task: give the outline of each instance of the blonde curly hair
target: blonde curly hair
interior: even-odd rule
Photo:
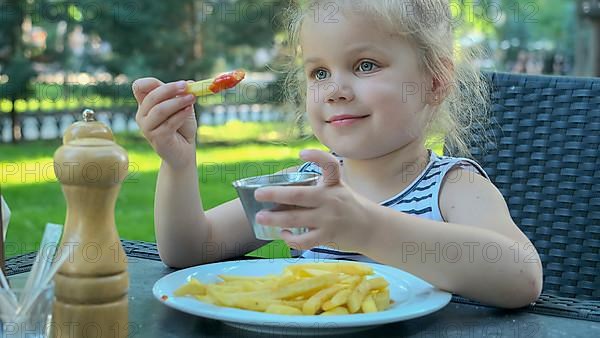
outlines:
[[[489,104],[489,91],[488,84],[481,72],[474,65],[473,60],[482,54],[480,49],[460,50],[459,46],[454,44],[454,29],[449,0],[293,0],[284,15],[283,21],[288,32],[290,53],[284,66],[286,74],[284,92],[286,101],[298,107],[297,120],[303,119],[306,94],[306,81],[301,62],[300,31],[307,18],[318,8],[329,11],[342,9],[360,11],[361,17],[369,18],[380,24],[381,28],[410,42],[417,48],[421,70],[437,78],[441,84],[446,84],[442,101],[435,108],[432,119],[424,133],[431,142],[445,142],[445,147],[451,151],[451,155],[470,156],[469,144],[485,142],[480,134],[476,140],[470,131],[475,127],[481,130],[488,120]]]

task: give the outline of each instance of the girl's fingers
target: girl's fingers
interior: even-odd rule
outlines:
[[[142,118],[146,115],[148,115],[153,108],[159,104],[165,101],[173,98],[179,95],[184,95],[186,90],[186,81],[179,81],[166,84],[159,87],[150,92],[139,106],[139,112],[141,112]]]
[[[313,208],[318,207],[321,203],[319,197],[321,194],[316,187],[308,186],[289,186],[281,187],[274,186],[270,187],[260,188],[255,191],[255,200],[263,202],[272,202],[309,208]]]
[[[291,228],[300,227],[307,227],[311,224],[314,224],[314,209],[300,208],[281,211],[271,211],[261,210],[256,215],[256,222],[268,226],[278,226]]]
[[[340,172],[339,163],[337,159],[332,155],[326,152],[320,150],[312,149],[308,149],[300,152],[300,156],[304,161],[317,163],[321,169],[323,175],[320,181],[319,180],[319,185],[323,185],[328,186],[336,185],[340,183]]]
[[[195,100],[195,96],[191,95],[184,96],[173,98],[163,102],[153,107],[147,115],[144,120],[144,124],[143,129],[147,131],[151,131],[157,128],[170,118],[170,117],[178,112],[184,108],[192,105]]]
[[[184,124],[193,110],[193,106],[187,106],[172,115],[154,130],[162,129],[168,133],[173,133],[180,129]]]
[[[142,103],[144,99],[150,92],[164,84],[163,82],[155,78],[141,78],[134,81],[132,85],[132,90],[135,98],[138,104]]]
[[[291,247],[295,249],[306,250],[325,244],[323,243],[319,243],[320,231],[317,229],[298,235],[294,235],[289,231],[285,230],[281,231],[281,238]]]

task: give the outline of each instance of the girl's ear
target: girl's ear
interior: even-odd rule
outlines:
[[[430,95],[427,95],[427,103],[431,105],[437,105],[441,104],[450,92],[454,84],[453,83],[454,63],[449,58],[444,58],[440,61],[442,61],[443,66],[438,73],[432,74],[431,79],[431,84]]]

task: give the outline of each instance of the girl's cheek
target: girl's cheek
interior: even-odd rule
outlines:
[[[321,91],[318,85],[311,85],[307,87],[306,96],[306,102],[307,108],[312,107],[313,109],[321,103],[320,93]]]
[[[319,109],[318,105],[315,100],[317,100],[317,98],[313,96],[309,95],[306,98],[306,107],[307,111],[309,114],[313,114],[317,112]]]
[[[392,86],[383,85],[380,83],[374,83],[363,85],[357,88],[357,92],[356,94],[360,96],[362,101],[371,106],[391,105],[398,104],[399,99],[401,98],[400,93],[397,88],[393,88]]]
[[[322,84],[320,85],[315,84],[308,87],[307,92],[307,103],[315,105],[321,104],[325,102],[327,97],[332,91],[331,85],[324,85]]]

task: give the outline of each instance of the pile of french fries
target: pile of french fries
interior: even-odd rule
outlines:
[[[340,315],[360,313],[368,313],[386,310],[391,304],[388,283],[383,277],[373,277],[373,268],[364,264],[348,262],[324,262],[320,263],[289,264],[280,275],[252,276],[220,275],[221,282],[206,284],[193,278],[174,292],[174,296],[190,296],[204,302],[220,306],[257,311],[274,314],[293,315]]]

